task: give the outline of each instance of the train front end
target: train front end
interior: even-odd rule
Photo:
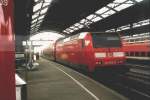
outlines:
[[[120,40],[120,35],[117,33],[93,33],[91,34],[92,46],[92,52],[94,57],[93,64],[91,64],[95,67],[114,67],[118,65],[123,65],[125,61],[126,57],[125,58],[125,53],[123,52],[121,38]],[[94,67],[93,69],[95,69]]]

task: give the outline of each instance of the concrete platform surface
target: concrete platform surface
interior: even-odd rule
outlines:
[[[128,99],[117,93],[112,90],[93,80],[73,70],[69,68],[51,61],[46,60],[41,58],[39,62],[40,66],[36,69],[38,70],[30,71],[28,73],[28,91],[27,89],[28,96],[28,100],[126,100]]]

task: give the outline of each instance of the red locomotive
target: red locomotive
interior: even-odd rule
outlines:
[[[120,37],[121,36],[117,33],[109,33],[91,32],[82,32],[82,33],[63,39],[57,41],[53,47],[54,49],[52,50],[55,50],[48,55],[54,55],[54,57],[56,61],[71,65],[80,67],[81,68],[85,68],[89,71],[91,72],[95,70],[95,68],[102,67],[109,67],[113,65],[119,65],[123,64],[125,60],[125,56],[123,51],[122,48],[122,43]],[[51,52],[49,51],[47,50],[47,52]]]
[[[133,58],[136,57],[136,59],[140,59],[141,57],[141,59],[148,58],[150,57],[150,33],[144,33],[140,34],[136,34],[136,35],[121,37],[123,38],[123,48],[126,53],[126,54],[129,58]]]

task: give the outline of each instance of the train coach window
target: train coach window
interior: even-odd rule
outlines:
[[[116,33],[93,33],[92,36],[93,42],[93,46],[94,48],[105,47],[120,47],[121,45],[121,41],[119,35]]]
[[[139,56],[139,52],[135,52],[135,56]]]
[[[149,58],[150,56],[150,52],[149,51],[147,55],[148,55]]]
[[[145,52],[141,52],[141,57],[145,57],[146,55],[146,53]]]
[[[130,52],[130,56],[134,56],[134,52]]]

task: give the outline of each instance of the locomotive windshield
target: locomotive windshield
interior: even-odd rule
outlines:
[[[93,42],[93,46],[94,48],[105,47],[120,47],[121,45],[121,41],[118,33],[92,33]]]

